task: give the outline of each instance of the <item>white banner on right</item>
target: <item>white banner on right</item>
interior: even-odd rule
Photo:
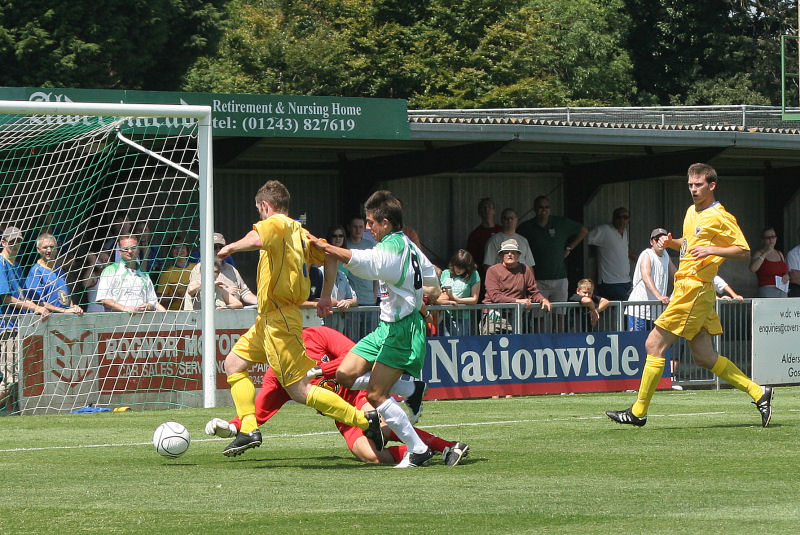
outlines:
[[[770,385],[796,383],[800,383],[800,299],[792,298],[774,298],[770,299],[752,299],[752,379],[757,383]]]

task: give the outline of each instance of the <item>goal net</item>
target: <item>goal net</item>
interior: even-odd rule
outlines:
[[[135,408],[173,408],[208,404],[212,364],[202,362],[202,319],[212,316],[184,311],[184,296],[192,267],[210,252],[212,216],[208,209],[210,191],[210,112],[208,107],[0,102],[0,229],[3,237],[0,264],[0,371],[0,413],[57,412]]]

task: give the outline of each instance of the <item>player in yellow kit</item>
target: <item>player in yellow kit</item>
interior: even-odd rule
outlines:
[[[714,169],[707,164],[697,163],[688,168],[688,186],[694,202],[687,210],[683,226],[683,239],[674,239],[671,234],[659,238],[659,247],[665,246],[680,250],[680,265],[675,275],[674,290],[667,307],[658,319],[646,342],[647,355],[636,403],[628,409],[621,411],[606,411],[607,416],[618,423],[645,426],[649,405],[665,366],[665,353],[680,336],[688,341],[694,361],[697,365],[710,370],[717,376],[751,396],[762,417],[762,426],[767,427],[771,418],[771,403],[773,390],[770,386],[763,387],[752,381],[732,362],[714,350],[712,336],[722,333],[721,323],[714,307],[716,296],[712,281],[720,265],[726,258],[749,260],[751,251],[735,218],[715,198],[717,175]]]
[[[332,391],[311,384],[307,373],[317,363],[306,355],[302,334],[302,316],[298,306],[308,298],[310,291],[309,267],[324,263],[324,252],[308,244],[307,232],[300,223],[288,218],[290,195],[286,187],[278,180],[270,180],[256,193],[255,202],[261,219],[245,237],[224,247],[216,254],[222,259],[236,252],[254,250],[260,250],[257,286],[258,312],[255,324],[237,342],[225,360],[225,369],[232,396],[242,426],[236,437],[222,452],[227,456],[236,456],[248,449],[260,446],[262,441],[255,414],[255,388],[248,371],[252,364],[268,362],[281,384],[294,401],[307,405],[340,422],[365,430],[365,436],[375,441],[378,451],[384,446],[377,411],[364,412],[353,407]]]

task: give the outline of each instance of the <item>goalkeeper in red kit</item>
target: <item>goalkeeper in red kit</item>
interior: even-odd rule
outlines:
[[[307,354],[319,364],[308,373],[316,377],[312,382],[332,390],[357,409],[370,408],[365,391],[344,388],[336,382],[335,377],[339,363],[356,343],[337,330],[322,326],[306,328],[302,332]],[[336,425],[351,451],[359,460],[369,463],[395,464],[402,459],[406,451],[406,445],[388,447],[379,451],[371,440],[366,437],[360,428],[346,425],[337,421]],[[281,407],[291,399],[269,367],[264,374],[263,383],[255,398],[256,418],[259,426],[276,414]],[[441,452],[445,463],[450,466],[458,465],[469,451],[469,446],[462,442],[448,441],[416,428],[420,437],[432,450]],[[228,421],[216,417],[208,422],[205,429],[206,434],[227,437],[236,435],[240,424],[238,417]],[[419,401],[411,398],[409,405],[419,404],[424,390],[416,384],[422,381],[400,380],[396,385],[399,394],[407,394],[407,398],[420,397]],[[400,441],[385,424],[383,430],[385,441]]]

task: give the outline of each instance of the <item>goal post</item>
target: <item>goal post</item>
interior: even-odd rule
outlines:
[[[15,274],[19,275],[21,299],[41,305],[46,301],[81,304],[86,314],[52,313],[46,318],[6,304],[0,311],[0,412],[65,412],[89,406],[157,408],[216,405],[217,367],[214,315],[212,135],[210,106],[0,101],[0,231],[13,242]],[[100,312],[94,299],[101,270],[120,260],[119,237],[128,234],[137,236],[142,286],[149,280],[160,304],[168,305],[169,311],[125,312]],[[202,313],[184,311],[182,295],[189,265],[200,260]],[[38,246],[53,238],[58,248],[49,259],[40,256]]]

